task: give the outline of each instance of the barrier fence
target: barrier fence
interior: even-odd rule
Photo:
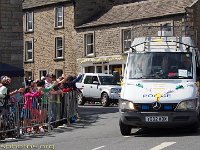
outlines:
[[[33,133],[49,131],[53,128],[61,124],[69,124],[75,121],[77,117],[77,106],[78,108],[77,99],[77,91],[66,92],[68,93],[58,94],[45,94],[38,97],[32,96],[26,101],[24,95],[17,94],[12,96],[8,101],[5,109],[1,109],[0,118],[0,139],[4,139],[7,137],[19,137],[26,133]]]

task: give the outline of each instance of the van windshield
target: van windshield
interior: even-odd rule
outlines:
[[[166,52],[150,52],[152,53],[146,52],[148,53],[134,53],[130,54],[130,56],[128,60],[128,63],[127,72],[129,76],[129,79],[192,79],[193,77],[192,53],[188,52],[187,53],[183,52],[172,52],[174,53]]]

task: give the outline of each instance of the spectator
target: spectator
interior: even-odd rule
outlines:
[[[33,92],[31,87],[27,87],[26,89],[25,87],[24,96],[24,105],[22,109],[21,116],[21,117],[23,120],[24,121],[23,126],[26,127],[31,125],[31,120],[32,116],[31,112],[32,110],[32,106],[33,98],[39,97],[41,94],[41,89],[34,93]],[[30,128],[26,128],[28,132],[32,130]]]

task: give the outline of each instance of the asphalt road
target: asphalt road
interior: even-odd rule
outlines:
[[[75,123],[70,126],[61,126],[55,129],[51,132],[49,134],[28,136],[20,139],[9,139],[5,141],[0,144],[0,149],[26,149],[29,145],[29,149],[33,149],[37,150],[41,149],[70,150],[163,150],[200,150],[200,131],[197,133],[191,133],[186,129],[148,129],[144,130],[140,129],[133,129],[131,136],[122,136],[120,132],[118,122],[119,118],[119,114],[118,109],[116,106],[105,108],[101,106],[95,105],[88,105],[79,107],[79,111],[81,119],[76,123]]]

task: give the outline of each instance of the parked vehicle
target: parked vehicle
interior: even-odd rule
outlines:
[[[199,78],[199,58],[198,52],[190,37],[158,36],[160,37],[145,37],[135,38],[131,46],[131,50],[128,54],[124,78],[124,83],[122,86],[121,97],[119,101],[120,111],[120,118],[119,122],[120,130],[122,135],[130,135],[132,128],[149,128],[182,127],[186,126],[193,131],[198,131],[200,118]]]
[[[104,107],[108,106],[112,103],[116,104],[118,103],[119,95],[121,91],[121,86],[116,83],[118,82],[114,80],[113,75],[97,73],[85,73],[80,81],[76,83],[77,88],[79,89],[78,100],[79,105],[84,105],[86,101],[101,102]]]

